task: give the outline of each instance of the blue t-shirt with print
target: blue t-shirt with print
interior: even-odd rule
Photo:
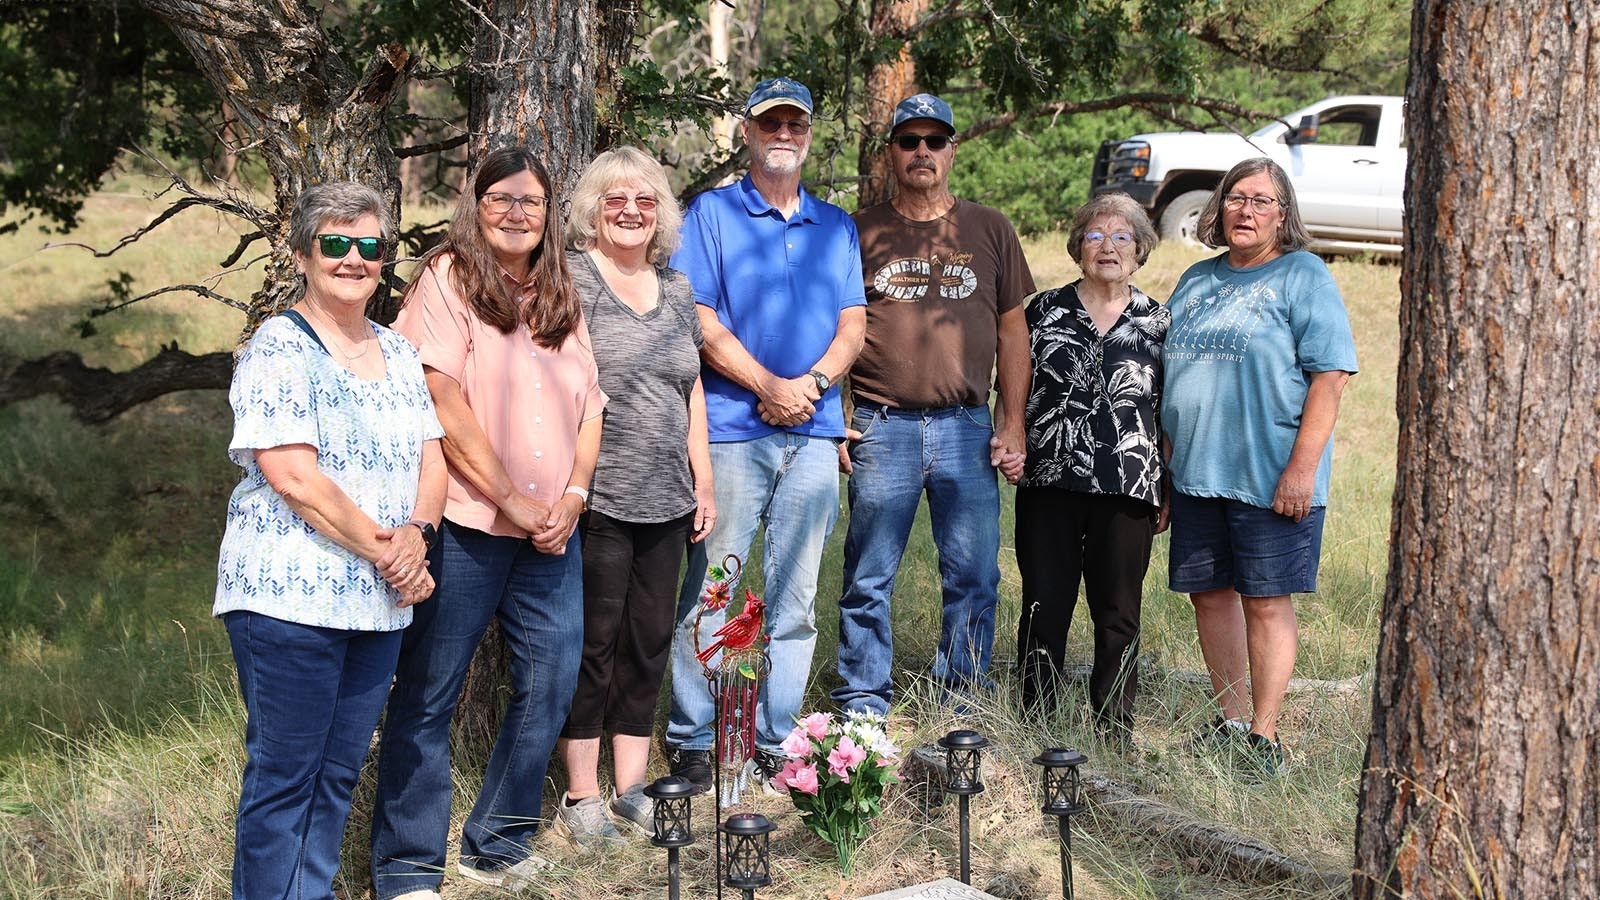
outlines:
[[[1268,508],[1296,440],[1311,374],[1330,371],[1357,372],[1355,347],[1344,303],[1326,265],[1313,253],[1297,251],[1245,270],[1228,265],[1225,254],[1193,264],[1181,277],[1168,304],[1173,322],[1166,338],[1162,426],[1172,445],[1170,465],[1174,490],[1193,496],[1228,498]],[[1317,467],[1312,506],[1327,505],[1333,442],[1330,438]]]
[[[866,304],[857,231],[849,215],[836,206],[814,198],[802,188],[796,213],[787,219],[761,195],[748,174],[737,183],[700,194],[690,204],[684,216],[681,247],[673,256],[670,265],[687,275],[697,304],[714,309],[719,321],[762,366],[781,378],[805,375],[825,353],[836,334],[842,310]],[[752,440],[783,430],[819,437],[845,436],[839,387],[835,384],[816,405],[818,411],[805,422],[786,430],[761,421],[755,395],[707,365],[702,372],[711,442]]]

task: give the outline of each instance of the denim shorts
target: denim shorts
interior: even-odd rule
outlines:
[[[1176,492],[1172,493],[1169,585],[1174,592],[1195,593],[1231,587],[1244,597],[1269,597],[1315,591],[1325,507],[1315,507],[1299,522],[1262,507],[1227,498],[1195,497]]]

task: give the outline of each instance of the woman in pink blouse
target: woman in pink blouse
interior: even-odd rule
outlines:
[[[505,148],[488,153],[459,202],[445,242],[423,258],[394,327],[417,345],[441,424],[449,475],[443,524],[428,557],[436,598],[406,632],[382,738],[377,799],[373,822],[373,877],[378,900],[437,898],[444,865],[451,797],[450,725],[468,665],[491,619],[500,621],[510,652],[511,695],[478,798],[463,827],[457,872],[475,882],[516,889],[545,864],[528,849],[540,816],[546,765],[573,696],[583,641],[581,554],[575,527],[586,503],[599,445],[604,394],[599,390],[595,361],[559,240],[563,230],[553,187],[544,166],[524,149]]]

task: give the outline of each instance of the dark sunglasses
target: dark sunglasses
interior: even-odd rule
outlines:
[[[916,150],[919,144],[925,142],[929,150],[936,152],[941,151],[952,143],[952,138],[944,135],[924,135],[912,133],[907,133],[889,139],[889,143],[893,144],[903,151],[912,152]]]
[[[791,135],[802,135],[808,133],[812,126],[809,120],[787,120],[772,116],[761,116],[754,120],[761,132],[765,134],[774,134],[786,126]]]
[[[321,255],[330,259],[343,259],[349,253],[352,243],[356,248],[360,258],[366,261],[379,261],[384,257],[387,243],[380,237],[364,237],[356,238],[335,234],[318,234],[317,238]]]

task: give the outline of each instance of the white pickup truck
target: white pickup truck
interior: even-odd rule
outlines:
[[[1398,256],[1402,247],[1402,201],[1407,156],[1401,96],[1340,96],[1314,103],[1246,136],[1232,133],[1179,132],[1139,134],[1125,140],[1104,142],[1096,158],[1091,183],[1091,195],[1121,190],[1143,204],[1165,240],[1193,241],[1199,212],[1225,173],[1240,160],[1267,155],[1284,167],[1293,183],[1304,222],[1315,240],[1310,249],[1324,253],[1373,253]]]

